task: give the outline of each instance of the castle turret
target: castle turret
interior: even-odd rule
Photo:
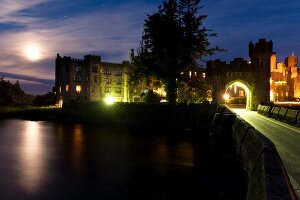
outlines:
[[[253,101],[254,99],[253,106],[255,107],[260,103],[270,102],[270,73],[271,57],[273,54],[273,44],[272,40],[268,41],[265,40],[267,39],[260,39],[257,43],[253,44],[254,43],[250,42],[249,47],[249,55],[251,59],[251,62],[256,79],[252,81],[255,81],[253,91]]]

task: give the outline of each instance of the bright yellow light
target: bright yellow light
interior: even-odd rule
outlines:
[[[108,96],[105,98],[105,102],[107,105],[111,105],[114,104],[115,100],[114,97],[110,96]]]
[[[82,89],[81,85],[76,85],[76,92],[79,94],[82,90]]]
[[[36,61],[40,59],[41,55],[40,56],[40,51],[38,47],[33,45],[31,45],[25,48],[27,49],[25,51],[27,59],[32,61]]]
[[[227,101],[230,97],[230,95],[226,93],[223,95],[223,98]]]

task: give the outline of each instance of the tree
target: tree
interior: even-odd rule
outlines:
[[[207,83],[203,80],[199,79],[191,79],[187,81],[181,81],[178,86],[178,102],[181,103],[200,103],[203,101],[207,100],[207,99],[209,96],[208,92],[210,88],[209,87]]]
[[[211,55],[215,52],[216,48],[209,48],[210,44],[207,37],[216,36],[216,33],[211,33],[212,31],[202,26],[203,22],[207,17],[207,15],[200,15],[199,10],[204,7],[200,5],[200,0],[179,0],[179,8],[181,15],[181,21],[183,32],[183,57],[182,64],[189,67],[193,66],[197,66],[197,60],[203,58],[204,56]]]
[[[14,84],[12,84],[8,81],[4,80],[3,76],[1,79],[0,77],[0,105],[5,106],[11,106],[22,105],[31,104],[32,98],[31,96],[27,94],[22,90],[18,81]]]
[[[202,20],[206,18],[206,15],[198,15],[200,7],[200,0],[169,0],[163,2],[162,6],[159,7],[158,11],[151,15],[145,20],[144,29],[144,33],[142,37],[142,42],[136,56],[132,56],[132,63],[135,69],[134,73],[146,76],[153,75],[165,84],[167,95],[167,99],[169,103],[176,103],[177,79],[181,71],[190,66],[197,67],[197,60],[202,58],[204,56],[212,54],[215,49],[209,49],[208,36],[213,36],[216,34],[207,34],[211,31],[202,27]]]
[[[151,104],[155,103],[159,103],[160,101],[160,96],[157,94],[152,91],[154,90],[148,90],[147,92],[143,97],[143,102],[148,103],[153,103]]]
[[[48,106],[55,105],[56,101],[56,94],[55,96],[54,92],[48,92],[48,93],[41,95],[37,95],[34,100],[33,103],[33,105],[38,106]]]

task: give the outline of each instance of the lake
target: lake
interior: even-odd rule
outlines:
[[[202,137],[195,137],[195,133],[189,131],[173,130],[167,134],[165,130],[155,130],[139,128],[113,127],[106,127],[94,125],[65,124],[50,122],[32,121],[9,119],[11,120],[0,120],[0,199],[54,199],[58,200],[63,199],[208,199],[223,199],[231,195],[234,184],[234,178],[230,177],[234,172],[226,170],[226,165],[228,168],[232,165],[213,158],[209,148],[209,141],[203,141]]]

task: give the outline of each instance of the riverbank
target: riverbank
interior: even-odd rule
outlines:
[[[10,108],[4,107],[0,109],[0,118],[16,118],[37,121],[52,121],[68,123],[76,123],[91,124],[89,123],[119,125],[159,127],[181,127],[186,129],[210,125],[212,120],[215,109],[215,106],[211,104],[170,105],[166,104],[127,104],[121,103],[112,105],[108,105],[97,103],[86,103],[84,104],[78,104],[68,107],[61,108],[53,107],[30,107]]]

